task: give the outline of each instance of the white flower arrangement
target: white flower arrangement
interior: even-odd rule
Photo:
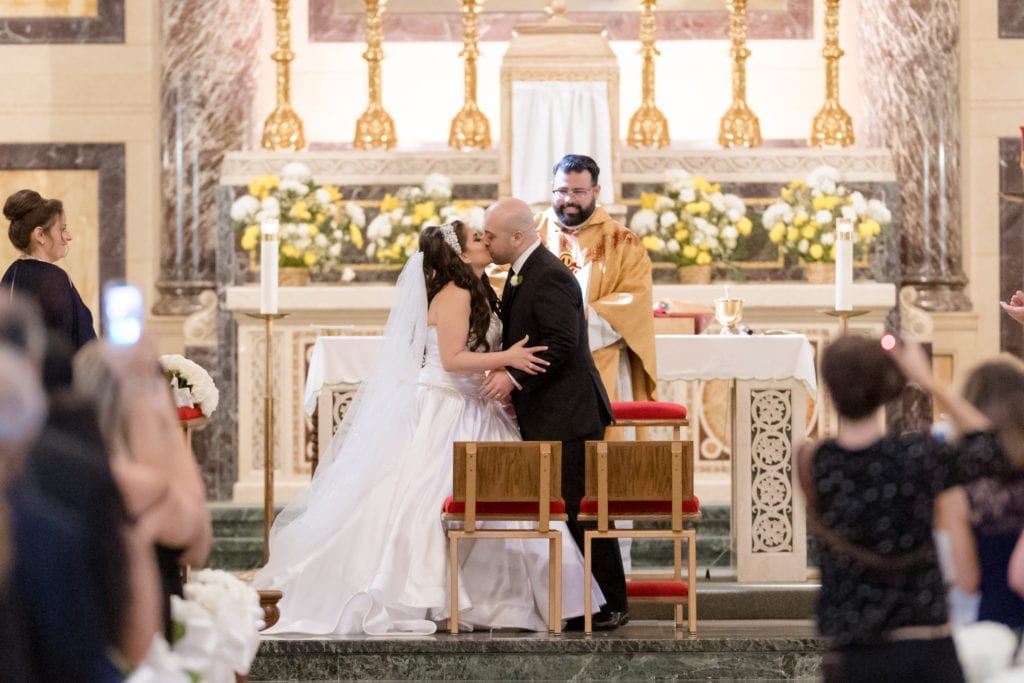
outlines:
[[[155,637],[146,657],[128,679],[128,683],[235,683],[237,674],[246,675],[259,648],[259,632],[263,627],[263,614],[258,592],[232,575],[221,570],[204,569],[193,573],[184,587],[185,600],[173,595],[171,599],[173,645],[169,645],[162,636]]]
[[[171,385],[174,391],[175,399],[178,407],[198,408],[204,416],[210,417],[217,407],[219,402],[219,393],[209,373],[198,364],[178,354],[166,354],[159,357],[159,361],[165,372],[171,375]]]

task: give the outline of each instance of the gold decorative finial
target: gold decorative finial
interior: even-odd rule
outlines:
[[[382,16],[387,0],[364,0],[366,24],[366,38],[367,48],[363,55],[368,65],[369,105],[357,121],[355,137],[353,143],[354,147],[362,149],[378,147],[393,148],[397,143],[394,120],[382,107],[381,96],[382,88],[381,65],[384,56],[382,48]]]
[[[261,145],[266,150],[300,150],[306,147],[306,143],[302,121],[292,107],[290,101],[290,63],[296,57],[290,46],[291,28],[289,14],[290,0],[274,0],[276,19],[276,48],[271,57],[277,63],[276,72],[276,108],[265,121]]]
[[[478,44],[479,15],[485,0],[462,0],[462,9],[464,32],[464,46],[459,56],[464,58],[464,75],[465,101],[461,110],[454,118],[451,124],[449,146],[459,149],[488,149],[492,144],[488,119],[480,110],[476,101],[477,87],[477,60],[480,54]]]
[[[640,33],[641,43],[640,53],[643,59],[642,84],[642,105],[630,118],[626,141],[629,146],[665,147],[670,143],[667,119],[655,104],[655,72],[654,57],[660,54],[655,45],[656,33],[655,13],[657,0],[641,0],[642,12]]]
[[[839,12],[840,0],[825,0],[825,46],[822,51],[826,64],[826,101],[814,119],[810,139],[811,144],[819,147],[833,145],[848,146],[854,144],[854,135],[852,119],[839,103],[839,61],[845,52],[839,47]]]
[[[732,44],[730,55],[733,61],[732,68],[732,104],[720,121],[719,144],[725,147],[737,146],[752,147],[759,146],[762,142],[758,118],[749,107],[746,100],[746,76],[745,63],[751,52],[746,46],[747,28],[747,8],[748,0],[728,0],[727,5],[730,12],[730,33]]]
[[[566,0],[549,0],[548,4],[545,9],[545,11],[548,15],[550,19],[561,19],[567,8],[567,4]]]

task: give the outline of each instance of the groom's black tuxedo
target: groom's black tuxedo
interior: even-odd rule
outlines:
[[[545,345],[549,347],[541,356],[550,362],[546,373],[530,375],[518,370],[509,370],[522,389],[513,391],[511,398],[524,440],[555,440],[563,442],[562,493],[566,503],[570,531],[579,547],[583,549],[583,529],[576,520],[584,488],[584,461],[585,441],[601,439],[605,428],[612,420],[610,403],[590,353],[582,294],[577,280],[557,257],[541,245],[530,254],[520,271],[509,277],[502,298],[503,345],[507,347],[529,334],[529,345]],[[608,602],[608,609],[618,611],[626,610],[625,581],[617,540],[594,542],[594,574]]]

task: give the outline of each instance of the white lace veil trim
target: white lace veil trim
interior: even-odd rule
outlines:
[[[279,548],[273,544],[279,540],[288,547],[297,543],[307,546],[318,535],[305,528],[302,534],[281,534],[286,526],[314,508],[327,506],[351,484],[385,477],[388,470],[396,464],[412,435],[419,373],[423,363],[427,334],[427,301],[422,252],[417,252],[408,261],[399,277],[379,354],[369,377],[361,384],[332,440],[320,457],[319,465],[310,487],[281,513],[275,522],[271,545],[273,553],[280,557],[299,551],[297,547]]]

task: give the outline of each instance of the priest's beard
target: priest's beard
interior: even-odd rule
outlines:
[[[555,214],[561,225],[567,228],[572,228],[580,226],[590,219],[596,207],[596,196],[586,207],[572,201],[566,201],[559,205],[553,205]],[[569,214],[565,214],[565,209],[570,207],[575,208],[577,212]]]

